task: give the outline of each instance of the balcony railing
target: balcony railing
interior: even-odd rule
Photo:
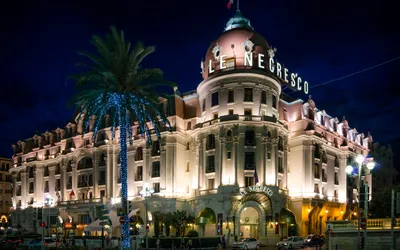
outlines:
[[[135,177],[135,181],[143,181],[143,176],[141,175],[136,175]]]
[[[79,182],[78,184],[78,188],[85,187],[93,186],[93,182],[91,181],[86,181],[82,182]]]
[[[76,205],[85,204],[95,204],[102,203],[102,198],[92,198],[94,199],[78,200],[64,201],[60,201],[57,203],[59,207],[60,206]]]
[[[158,171],[153,171],[151,175],[152,178],[159,177],[160,177],[160,172]]]
[[[244,169],[247,170],[255,170],[255,164],[253,163],[249,164],[245,164],[245,165]]]
[[[98,181],[98,185],[105,185],[105,180],[101,179]]]

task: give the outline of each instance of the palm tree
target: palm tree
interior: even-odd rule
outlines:
[[[116,127],[119,126],[120,138],[120,161],[121,165],[120,172],[122,190],[121,195],[123,208],[127,208],[127,137],[132,145],[132,133],[131,124],[137,121],[143,137],[147,138],[147,143],[151,145],[151,134],[154,130],[158,138],[165,127],[171,127],[166,116],[159,109],[159,96],[156,87],[163,85],[175,86],[171,83],[163,80],[163,74],[161,70],[156,68],[146,69],[141,67],[142,60],[155,51],[155,47],[146,47],[141,43],[137,43],[133,50],[130,43],[126,41],[122,29],[119,33],[115,27],[111,27],[111,33],[103,39],[95,34],[92,38],[92,43],[97,50],[97,54],[87,53],[80,53],[90,61],[77,65],[87,67],[88,71],[71,77],[76,81],[78,92],[72,99],[70,103],[75,103],[80,112],[77,120],[83,124],[83,128],[87,129],[93,125],[93,136],[95,137],[100,124],[106,114],[112,117],[112,135],[114,140]],[[126,214],[126,219],[123,225],[123,234],[129,236],[129,220]],[[130,249],[129,237],[123,237],[123,249]]]

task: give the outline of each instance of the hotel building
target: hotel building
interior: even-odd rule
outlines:
[[[13,188],[12,183],[12,178],[10,173],[9,170],[12,164],[12,160],[8,158],[6,158],[0,157],[0,225],[1,227],[5,227],[9,225],[10,213],[12,206],[12,192]]]
[[[308,84],[298,81],[293,84],[285,78],[288,71],[274,60],[274,51],[263,37],[253,29],[249,21],[238,12],[229,20],[223,33],[208,47],[202,66],[203,80],[194,91],[182,95],[177,92],[163,102],[163,108],[171,123],[173,132],[162,132],[160,141],[154,136],[152,146],[147,148],[136,123],[132,124],[133,144],[128,147],[128,196],[134,207],[130,215],[144,217],[144,199],[140,194],[146,184],[151,186],[154,192],[147,200],[150,213],[183,210],[197,219],[194,229],[205,237],[225,233],[230,241],[235,237],[257,237],[262,243],[273,244],[282,236],[316,234],[324,233],[326,220],[350,218],[357,191],[357,183],[345,173],[346,166],[359,153],[367,155],[372,144],[372,137],[356,131],[345,118],[339,119],[318,108],[310,96],[308,100],[295,99],[281,92],[284,86],[291,86],[308,92]],[[112,139],[107,116],[95,141],[91,132],[82,135],[82,125],[77,121],[17,143],[14,147],[13,166],[10,171],[13,177],[13,224],[34,230],[38,221],[24,220],[35,214],[35,207],[42,207],[46,199],[53,199],[53,204],[44,208],[43,212],[52,226],[75,231],[78,235],[84,230],[99,231],[98,206],[104,204],[109,208],[112,225],[109,233],[118,235],[120,228],[116,212],[120,205],[119,150],[118,129],[116,133],[116,139]],[[364,180],[371,182],[370,172],[365,172]],[[154,232],[150,222],[150,235]]]

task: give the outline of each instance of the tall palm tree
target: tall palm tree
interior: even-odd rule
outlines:
[[[78,93],[72,98],[71,103],[75,103],[80,112],[78,119],[83,124],[83,128],[87,130],[94,119],[93,134],[95,138],[102,119],[106,115],[110,115],[112,119],[112,135],[114,140],[116,129],[119,125],[120,139],[120,161],[121,165],[120,172],[122,191],[122,207],[127,208],[127,137],[132,144],[132,133],[131,124],[137,120],[143,137],[147,138],[147,143],[151,145],[151,134],[154,130],[158,138],[165,127],[171,127],[166,116],[159,108],[159,95],[156,88],[160,85],[174,86],[174,84],[164,80],[162,71],[156,68],[146,69],[141,67],[142,60],[155,51],[155,47],[146,47],[141,43],[137,43],[135,47],[131,49],[131,44],[125,40],[123,31],[118,32],[115,27],[111,27],[111,33],[104,38],[94,35],[91,41],[98,53],[80,53],[89,61],[78,65],[89,69],[85,72],[71,77],[75,80]],[[123,227],[123,235],[129,236],[129,221],[127,214]],[[123,238],[123,249],[130,249],[129,237]]]

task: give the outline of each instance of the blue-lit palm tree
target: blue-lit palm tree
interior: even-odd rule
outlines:
[[[111,33],[104,38],[94,35],[92,39],[92,43],[98,51],[94,54],[88,53],[79,53],[87,58],[89,61],[78,65],[87,67],[88,71],[71,77],[76,81],[77,93],[70,102],[75,104],[80,111],[78,119],[83,125],[83,132],[87,130],[94,119],[93,135],[96,136],[99,126],[105,115],[110,115],[112,119],[112,136],[115,137],[115,129],[119,126],[120,136],[120,173],[122,189],[122,207],[127,208],[127,137],[132,144],[132,122],[137,121],[141,132],[149,145],[151,141],[151,135],[154,131],[159,138],[163,128],[171,128],[166,116],[159,108],[159,96],[156,88],[160,85],[174,86],[174,84],[164,80],[162,70],[153,68],[147,69],[141,67],[141,63],[147,56],[155,51],[154,47],[145,47],[141,42],[132,48],[130,43],[125,40],[123,31],[119,32],[111,26]],[[130,249],[129,232],[129,220],[127,214],[126,221],[123,225],[123,232],[124,236],[123,243],[124,249]]]

